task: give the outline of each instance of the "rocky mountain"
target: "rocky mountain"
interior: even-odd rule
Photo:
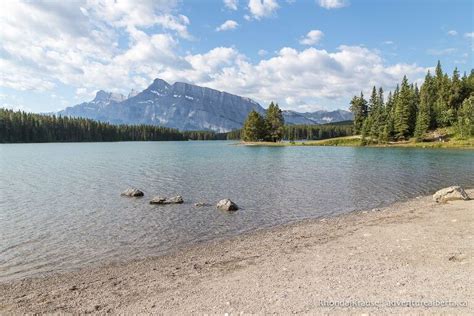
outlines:
[[[353,115],[351,112],[343,110],[328,111],[320,110],[321,111],[309,112],[301,113],[293,111],[283,111],[283,115],[285,119],[285,123],[293,125],[302,124],[322,124],[338,122],[342,121],[353,120]]]
[[[251,99],[207,88],[181,82],[177,82],[171,85],[161,79],[155,79],[151,85],[141,92],[131,91],[127,98],[120,94],[99,91],[92,101],[79,104],[58,112],[59,115],[77,117],[83,117],[118,124],[143,124],[160,125],[185,130],[211,130],[219,132],[225,132],[241,128],[246,117],[252,109],[264,115],[265,110],[256,102]],[[289,124],[316,124],[346,120],[352,118],[351,113],[339,110],[331,112],[322,111],[303,113],[291,111],[283,111],[285,121]]]
[[[93,101],[80,104],[61,111],[57,114],[78,117],[85,117],[117,124],[146,124],[159,125],[176,128],[183,130],[212,130],[220,132],[226,132],[241,127],[247,115],[253,109],[263,114],[265,110],[256,102],[250,99],[211,89],[185,83],[177,82],[172,85],[161,79],[156,79],[149,87],[140,93],[131,93],[129,98],[122,98],[110,93],[99,91]]]

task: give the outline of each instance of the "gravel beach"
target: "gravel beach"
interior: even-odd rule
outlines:
[[[243,235],[225,240],[210,242],[179,250],[171,254],[159,257],[84,269],[74,272],[0,283],[0,313],[99,313],[228,314],[299,313],[307,314],[388,313],[441,313],[474,314],[473,262],[474,252],[474,201],[452,201],[445,204],[436,204],[429,195],[375,210],[360,211],[332,218],[311,220]],[[468,190],[469,196],[474,197],[474,190]]]

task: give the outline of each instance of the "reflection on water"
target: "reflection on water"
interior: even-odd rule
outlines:
[[[199,241],[225,237],[260,228],[273,226],[301,219],[335,215],[357,209],[372,208],[398,200],[429,193],[441,187],[456,184],[474,187],[474,151],[457,150],[314,147],[254,147],[230,146],[228,142],[138,142],[108,143],[32,144],[0,145],[0,280],[24,277],[52,271],[64,271],[96,263],[156,255],[179,246]],[[228,197],[235,201],[243,210],[230,214],[217,211],[214,207],[194,208],[193,203],[203,201],[214,205],[217,200]],[[157,206],[149,205],[148,200],[154,195],[172,195],[181,194],[186,202],[181,205]],[[138,187],[146,193],[144,198],[132,199],[121,197],[120,192],[130,186]]]

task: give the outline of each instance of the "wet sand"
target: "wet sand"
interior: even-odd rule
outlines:
[[[429,195],[376,210],[362,211],[327,219],[307,221],[186,248],[164,256],[37,278],[0,283],[0,313],[128,313],[201,314],[302,313],[313,314],[332,313],[337,314],[358,313],[449,313],[474,314],[474,201],[453,201],[446,204],[435,204]],[[474,190],[468,190],[469,196],[474,197]]]

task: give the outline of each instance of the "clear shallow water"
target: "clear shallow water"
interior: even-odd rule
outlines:
[[[180,246],[210,239],[230,236],[264,227],[269,227],[302,219],[336,215],[358,209],[372,208],[399,200],[430,193],[442,187],[456,184],[470,187],[474,186],[474,151],[452,150],[321,147],[256,147],[230,146],[228,142],[213,141],[209,142],[133,142],[111,143],[21,144],[0,145],[0,281],[37,275],[48,272],[71,270],[88,265],[157,255]],[[202,200],[214,205],[219,199],[228,197],[235,201],[242,209],[234,213],[222,213],[213,207],[197,208],[192,205]],[[169,195],[182,194],[186,203],[181,205],[155,206],[147,204],[152,195]],[[121,197],[120,192],[132,185],[145,191],[145,198],[132,199]]]

